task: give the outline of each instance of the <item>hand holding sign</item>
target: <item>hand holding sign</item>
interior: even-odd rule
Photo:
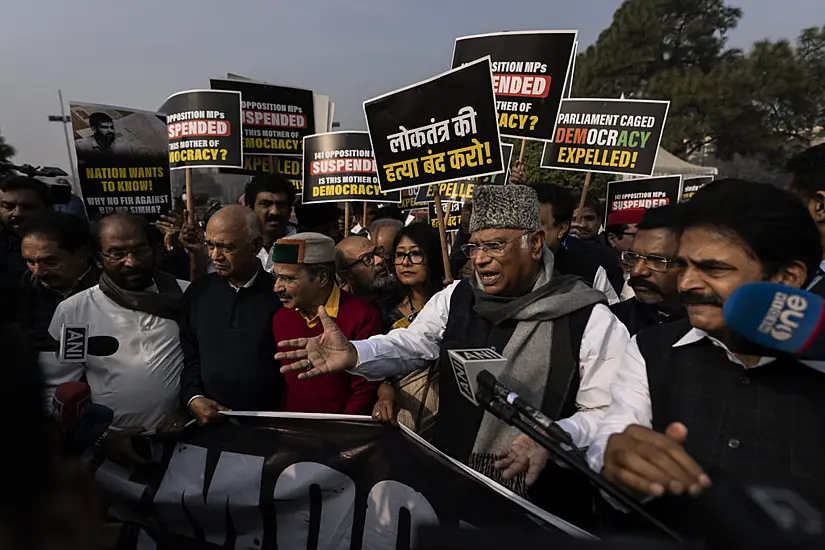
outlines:
[[[278,349],[295,348],[291,350],[276,353],[275,358],[280,361],[294,361],[281,367],[281,372],[285,373],[297,371],[305,371],[297,377],[302,380],[309,379],[319,375],[347,370],[356,366],[358,361],[358,354],[355,348],[344,335],[338,326],[329,316],[323,306],[319,306],[318,314],[324,329],[323,333],[319,336],[311,338],[302,338],[278,342]]]

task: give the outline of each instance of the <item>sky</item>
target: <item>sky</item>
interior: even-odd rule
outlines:
[[[234,0],[142,0],[138,1],[84,0],[31,0],[6,3],[0,22],[0,132],[18,151],[15,162],[57,166],[70,171],[64,135],[59,123],[47,121],[47,115],[61,113],[56,90],[62,89],[65,102],[72,100],[155,110],[172,92],[209,87],[209,79],[231,72],[281,85],[306,88],[331,96],[342,129],[364,129],[362,101],[449,70],[454,37],[503,30],[578,29],[580,50],[595,41],[600,31],[608,26],[621,0]],[[746,49],[757,39],[795,38],[803,27],[825,24],[825,0],[729,0],[729,4],[743,8],[744,16],[730,38],[730,45]]]

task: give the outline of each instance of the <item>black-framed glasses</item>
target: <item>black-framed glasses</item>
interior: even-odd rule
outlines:
[[[505,241],[494,241],[475,244],[476,243],[469,243],[461,246],[462,252],[469,258],[473,258],[482,250],[488,255],[492,257],[499,257],[503,255],[508,244],[513,242],[532,232],[529,231],[524,231],[522,234]]]
[[[662,256],[652,255],[645,255],[629,251],[622,251],[620,256],[623,264],[629,268],[633,268],[641,260],[646,267],[653,271],[660,272],[666,272],[671,266],[679,262]]]
[[[425,254],[421,251],[412,251],[407,253],[401,252],[396,252],[394,256],[394,265],[403,265],[407,258],[412,265],[419,265],[423,263],[425,259]]]
[[[357,264],[360,263],[367,267],[370,267],[374,265],[375,257],[378,256],[385,260],[386,254],[383,247],[375,247],[373,250],[362,254],[354,261],[344,266],[343,269],[348,269]]]
[[[153,252],[152,248],[146,245],[127,250],[117,249],[99,253],[104,257],[115,262],[124,262],[130,254],[139,260],[145,260],[152,256]]]

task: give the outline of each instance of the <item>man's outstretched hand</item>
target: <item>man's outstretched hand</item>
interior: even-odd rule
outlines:
[[[302,371],[298,378],[303,380],[312,378],[318,375],[347,370],[357,365],[358,355],[354,347],[343,334],[338,326],[328,315],[324,307],[319,305],[318,314],[323,327],[323,333],[319,336],[311,338],[302,338],[278,342],[278,349],[291,348],[297,348],[291,351],[276,353],[275,359],[282,361],[295,361],[280,368],[282,373]]]
[[[687,436],[687,428],[679,422],[670,424],[664,434],[641,426],[631,425],[623,433],[611,435],[605,452],[603,473],[607,479],[631,492],[640,493],[647,496],[659,497],[667,493],[679,495],[686,493],[695,496],[710,485],[710,480],[701,467],[688,455],[683,446]]]

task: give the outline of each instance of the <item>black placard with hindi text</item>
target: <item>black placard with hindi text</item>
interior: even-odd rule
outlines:
[[[459,202],[442,202],[441,205],[444,218],[445,232],[454,232],[460,230],[461,218],[461,208],[462,204]],[[428,203],[428,219],[431,226],[437,229],[438,227],[437,215],[435,201]]]
[[[435,183],[454,181],[495,174],[504,171],[493,93],[489,58],[484,58],[424,81],[364,102],[364,111],[377,165],[381,189],[386,192]]]

